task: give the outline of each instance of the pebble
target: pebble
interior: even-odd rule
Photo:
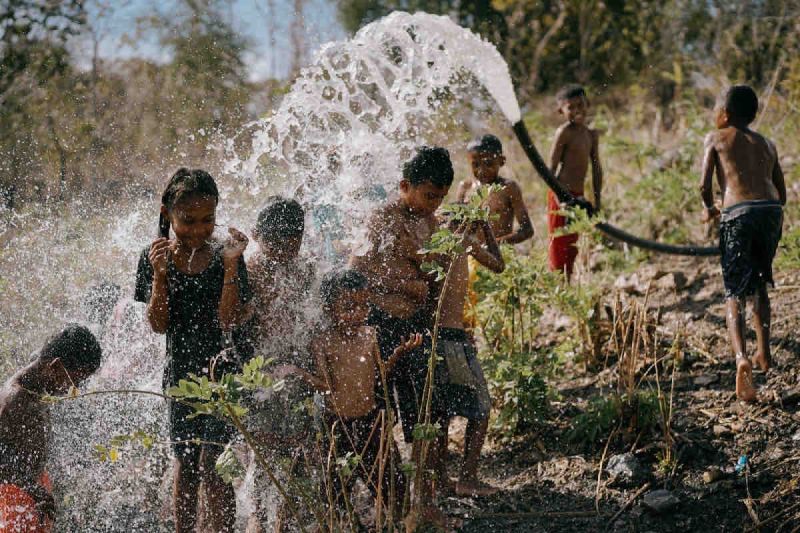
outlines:
[[[730,434],[731,432],[730,428],[726,426],[720,425],[718,424],[713,426],[712,431],[714,435],[719,437],[722,436]]]
[[[628,480],[632,480],[640,476],[641,472],[641,467],[639,462],[633,453],[624,453],[626,454],[615,455],[610,458],[606,466],[606,471],[612,476],[619,479]]]
[[[648,492],[643,499],[644,506],[657,513],[664,513],[670,511],[680,503],[680,500],[668,490],[661,489]]]
[[[724,473],[718,467],[712,467],[703,473],[703,479],[706,484],[710,484],[716,482],[724,477]]]

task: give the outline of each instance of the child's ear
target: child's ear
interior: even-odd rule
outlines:
[[[506,158],[504,155],[500,155],[499,158],[499,160],[500,166],[504,166],[506,162]]]
[[[406,193],[408,192],[411,186],[411,184],[405,179],[401,179],[399,186],[401,191],[401,192]]]
[[[160,214],[165,217],[169,218],[169,212],[166,206],[162,205],[160,207]]]

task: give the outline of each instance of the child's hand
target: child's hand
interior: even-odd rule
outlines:
[[[401,355],[410,352],[421,345],[423,338],[420,333],[416,333],[411,335],[407,338],[402,340],[399,346],[398,345],[394,351],[394,355]]]
[[[720,216],[720,210],[715,206],[710,207],[706,207],[703,211],[701,218],[701,222],[706,223],[711,222]]]
[[[166,276],[168,255],[171,250],[173,243],[170,239],[164,238],[158,238],[151,245],[148,257],[149,261],[153,268],[154,272],[154,277],[163,278]]]
[[[248,236],[236,229],[231,227],[228,230],[230,237],[225,241],[223,251],[223,258],[227,260],[237,260],[241,257],[249,242]]]

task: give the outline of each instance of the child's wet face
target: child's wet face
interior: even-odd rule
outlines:
[[[588,100],[583,96],[574,97],[559,101],[559,112],[571,123],[579,125],[583,125],[586,120],[586,115],[588,108]]]
[[[194,249],[201,248],[210,238],[214,230],[215,224],[216,199],[208,196],[192,196],[181,201],[173,206],[168,213],[171,225],[179,242],[184,245]]]
[[[497,179],[500,168],[505,164],[505,159],[502,154],[490,152],[472,152],[468,152],[468,157],[474,177],[482,183],[487,184],[493,183]]]
[[[367,320],[369,312],[368,299],[368,293],[366,289],[361,289],[357,290],[343,290],[333,303],[330,310],[332,319],[336,325],[347,327],[356,327],[364,325]]]
[[[437,186],[430,182],[425,182],[417,185],[413,185],[405,180],[401,180],[400,187],[401,199],[407,208],[418,215],[425,216],[433,214],[439,207],[443,201],[449,190],[449,186]]]

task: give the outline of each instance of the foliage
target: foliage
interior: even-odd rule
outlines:
[[[572,442],[585,446],[594,447],[609,436],[615,428],[624,429],[626,434],[634,437],[640,434],[646,434],[659,425],[659,402],[657,394],[652,392],[636,391],[633,395],[613,393],[595,396],[591,398],[585,411],[573,419],[567,438]]]

